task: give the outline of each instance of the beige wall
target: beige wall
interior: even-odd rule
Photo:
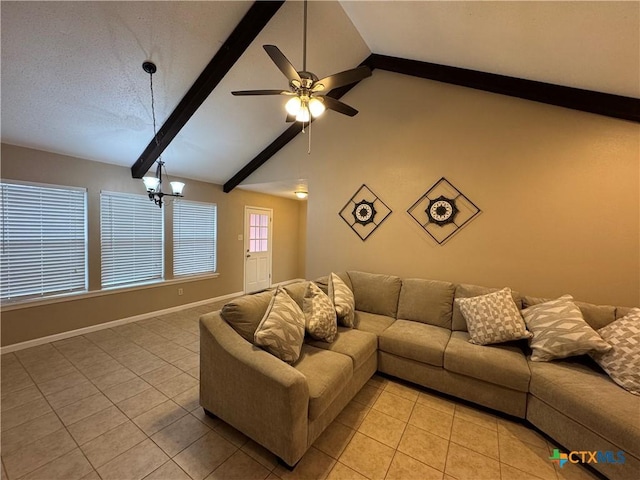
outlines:
[[[361,112],[353,119],[331,112],[314,124],[308,199],[307,277],[313,278],[333,270],[355,269],[494,286],[509,286],[529,295],[554,296],[570,292],[577,299],[600,303],[635,306],[640,304],[640,128],[639,124],[387,72],[378,71],[342,98]],[[441,247],[436,244],[405,211],[443,175],[480,207],[483,213]],[[337,214],[362,182],[367,184],[394,211],[384,224],[363,243]],[[276,170],[284,164],[295,164],[296,157],[306,150],[308,137],[300,135],[264,167]]]
[[[238,235],[243,233],[244,205],[273,208],[274,220],[273,283],[301,277],[304,273],[300,265],[300,209],[304,206],[302,202],[237,189],[228,194],[222,193],[222,186],[186,179],[185,197],[190,200],[213,202],[218,205],[218,277],[194,281],[184,281],[141,289],[116,292],[100,296],[71,298],[67,301],[42,305],[35,302],[28,307],[3,309],[1,321],[1,345],[7,345],[62,332],[242,291],[243,287],[243,242],[238,240]],[[85,187],[88,191],[89,289],[97,292],[100,288],[100,251],[99,198],[100,190],[143,193],[143,187],[140,180],[132,179],[129,168],[94,162],[10,145],[2,144],[2,179],[17,180]],[[171,279],[171,233],[167,234],[165,278]],[[164,210],[168,220],[171,206],[169,201]],[[183,288],[183,296],[177,296],[178,288]],[[172,223],[166,220],[166,226],[170,229]]]

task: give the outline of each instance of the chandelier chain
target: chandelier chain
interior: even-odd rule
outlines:
[[[153,83],[153,73],[149,73],[150,81],[151,104],[152,121],[153,123],[154,138],[157,146],[159,146],[159,142],[157,134],[156,124],[155,107]],[[161,160],[161,154],[158,159]]]

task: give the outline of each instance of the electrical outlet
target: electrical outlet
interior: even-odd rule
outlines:
[[[181,296],[183,295],[183,288],[178,288],[178,295]]]

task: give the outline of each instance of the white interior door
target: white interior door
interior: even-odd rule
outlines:
[[[271,286],[272,254],[272,210],[247,206],[245,209],[245,231],[244,235],[245,243],[245,293],[255,292],[267,288]]]

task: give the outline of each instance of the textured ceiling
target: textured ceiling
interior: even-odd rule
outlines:
[[[252,2],[0,2],[2,29],[2,142],[130,167],[152,138],[148,75],[141,70],[142,61],[150,59],[159,67],[154,79],[157,123],[162,124],[249,8]],[[640,98],[640,2],[341,2],[309,2],[308,68],[321,77],[356,66],[371,52],[473,69]],[[286,81],[260,46],[275,43],[298,69],[302,65],[302,2],[287,1],[162,155],[171,174],[223,184],[288,127],[284,122],[283,100],[279,97],[232,97],[231,90],[286,87]],[[293,189],[291,179],[274,179],[259,186],[261,191],[290,194]],[[331,122],[338,113],[330,112],[319,121]],[[361,111],[367,105],[352,105]]]

